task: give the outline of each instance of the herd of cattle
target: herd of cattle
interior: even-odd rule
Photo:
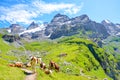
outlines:
[[[48,68],[44,62],[43,63],[41,58],[33,57],[35,56],[31,57],[30,62],[26,63],[28,64],[24,64],[21,62],[16,62],[8,65],[11,67],[17,67],[21,68],[28,67],[32,67],[33,72],[35,73],[36,71],[36,66],[38,63],[40,67],[43,71],[44,69],[44,72],[47,74],[51,74],[53,69],[57,71],[60,71],[60,68],[58,64],[51,60],[50,60]]]

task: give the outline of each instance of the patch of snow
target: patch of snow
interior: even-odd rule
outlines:
[[[120,32],[115,35],[120,36]]]
[[[45,30],[45,28],[44,24],[41,24],[40,26],[33,29],[23,31],[23,32],[19,33],[19,35],[21,35],[25,33],[34,33],[38,31]]]
[[[51,32],[48,36],[45,36],[49,38],[52,34]]]
[[[72,21],[67,21],[66,24],[70,24],[71,22]]]
[[[22,26],[14,26],[18,28]]]
[[[117,26],[115,27],[120,28],[120,25],[118,24],[115,25]]]
[[[10,33],[11,33],[11,29],[6,30]]]
[[[107,20],[103,20],[107,23],[112,23],[110,21],[106,19]]]

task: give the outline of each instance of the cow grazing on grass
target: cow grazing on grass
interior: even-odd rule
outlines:
[[[40,63],[42,60],[43,59],[39,58],[32,56],[34,57],[31,57],[30,63],[34,73],[36,72],[36,67],[35,69],[36,64]]]
[[[46,69],[45,68],[45,72],[44,70],[45,74],[52,74],[52,70]]]
[[[60,70],[60,66],[59,68],[58,64],[54,63],[54,67],[58,72]]]
[[[51,69],[52,68],[54,67],[54,63],[56,63],[50,60],[50,61],[49,65]]]
[[[23,63],[21,62],[15,62],[15,67],[19,67],[19,68],[23,67]]]
[[[8,64],[8,66],[13,67],[15,67],[15,64]]]
[[[46,69],[46,64],[42,62],[40,64],[40,68],[42,69]]]
[[[23,63],[21,62],[16,62],[12,64],[10,64],[7,66],[13,67],[17,67],[22,68],[23,67]]]
[[[60,70],[60,68],[58,64],[53,61],[50,61],[49,65],[50,69],[54,69],[53,68],[58,71]]]

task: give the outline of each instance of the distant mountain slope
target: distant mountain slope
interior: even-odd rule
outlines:
[[[101,23],[104,25],[107,30],[108,33],[113,36],[113,35],[116,36],[114,35],[119,36],[120,36],[120,24],[115,24],[108,20],[103,20]]]
[[[11,24],[9,28],[7,29],[9,33],[14,34],[19,34],[19,33],[24,31],[25,30],[24,27],[20,26],[22,25],[16,24]]]

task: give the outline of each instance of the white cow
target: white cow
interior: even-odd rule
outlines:
[[[40,58],[38,58],[34,56],[30,58],[32,59],[31,60],[30,63],[34,73],[36,72],[36,68],[35,67],[38,63],[42,62],[42,59]]]

